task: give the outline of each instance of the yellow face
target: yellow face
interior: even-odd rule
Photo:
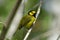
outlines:
[[[32,11],[29,13],[32,17],[36,12],[35,11]]]

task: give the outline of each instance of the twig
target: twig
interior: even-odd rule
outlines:
[[[17,9],[18,9],[19,5],[20,4],[22,0],[17,0],[16,4],[12,11],[12,12],[7,19],[5,23],[5,25],[3,25],[3,27],[2,32],[0,36],[0,40],[4,40],[6,33],[12,20],[15,14]]]
[[[27,40],[28,37],[32,30],[32,28],[30,28],[27,33],[24,39],[22,40]],[[40,4],[37,11],[36,18],[36,20],[40,12],[41,4],[42,1],[40,1]],[[34,25],[36,21],[32,24]]]
[[[60,34],[57,39],[58,40],[59,40],[60,36]]]

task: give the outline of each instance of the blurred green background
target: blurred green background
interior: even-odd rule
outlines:
[[[43,8],[44,5],[42,5],[40,14],[39,15],[35,25],[32,31],[27,40],[31,40],[38,36],[41,37],[39,35],[44,33],[48,31],[49,30],[49,26],[52,18],[53,17],[49,14],[50,13]],[[4,22],[12,9],[14,6],[17,0],[1,0],[0,3],[1,1],[0,6],[0,22],[4,23]],[[39,7],[34,8],[34,6],[37,4],[39,4],[40,0],[28,0],[25,4],[24,14],[28,14],[26,13],[33,8],[35,9],[33,10],[35,10]],[[25,28],[21,28],[23,29],[17,31],[15,35],[13,36],[12,40],[23,40],[24,37],[27,31]],[[2,29],[3,28],[3,24],[0,23],[0,33]],[[45,38],[41,38],[38,40],[47,40],[48,37],[43,37]],[[43,4],[44,4],[44,3],[43,2]]]
[[[0,0],[0,22],[3,22],[1,23],[0,24],[0,32],[2,30],[4,21],[8,18],[7,17],[14,6],[16,2],[16,0]]]

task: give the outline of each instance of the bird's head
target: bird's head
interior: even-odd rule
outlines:
[[[28,12],[28,15],[35,16],[36,15],[36,11],[32,10]]]

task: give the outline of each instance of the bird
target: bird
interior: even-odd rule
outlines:
[[[26,29],[30,29],[32,27],[33,23],[36,19],[35,15],[36,17],[36,11],[34,10],[30,10],[32,11],[29,11],[27,15],[23,16],[19,24],[19,27],[17,28],[22,29],[20,28],[25,27]]]

